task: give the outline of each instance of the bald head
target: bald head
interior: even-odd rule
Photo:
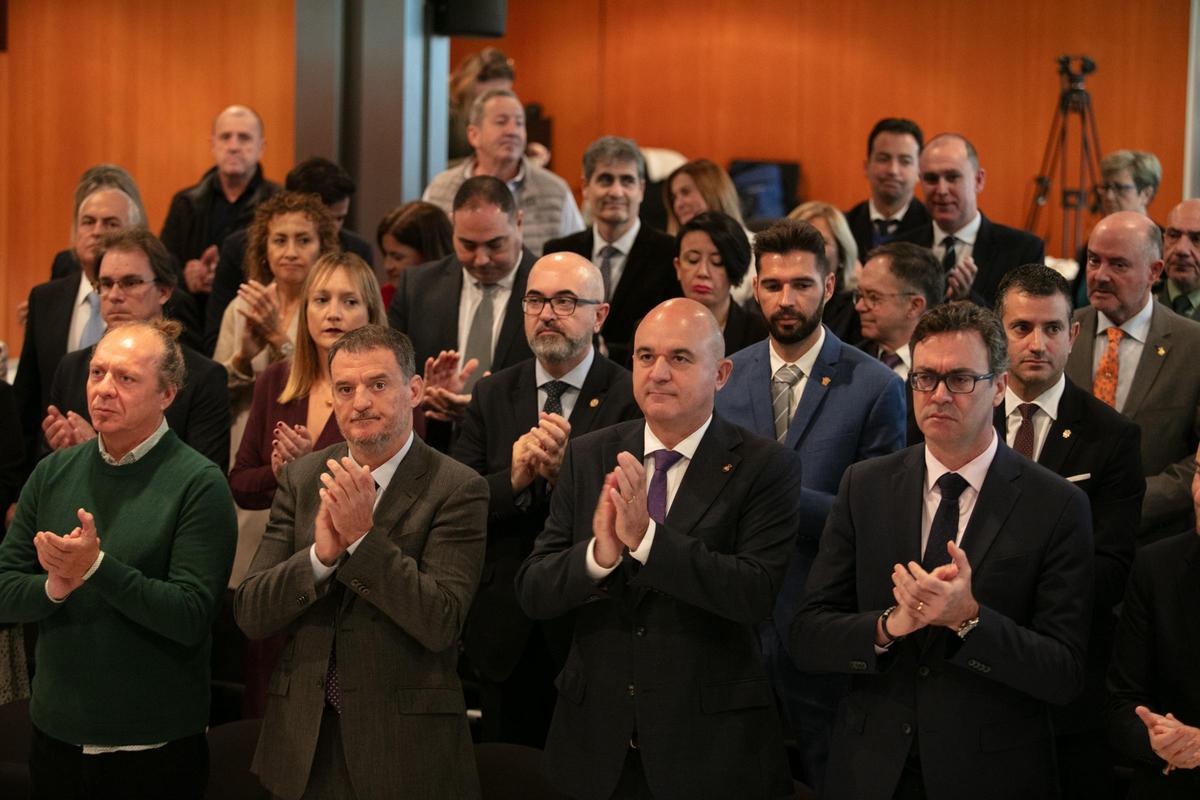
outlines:
[[[1151,288],[1162,271],[1161,247],[1162,237],[1154,222],[1138,212],[1124,211],[1104,217],[1093,229],[1088,242],[1086,275],[1089,303],[1116,325],[1121,325],[1144,308],[1149,300]]]
[[[589,260],[577,254],[568,252],[550,253],[536,261],[531,270],[530,277],[531,282],[537,276],[553,276],[554,280],[563,285],[570,284],[572,293],[581,298],[603,300],[604,290],[602,275],[597,267]]]
[[[215,164],[223,181],[230,184],[243,185],[248,183],[256,173],[265,143],[262,119],[254,110],[246,106],[234,105],[223,110],[213,121],[211,146]]]
[[[639,326],[636,336],[641,338],[643,327],[652,322],[658,327],[676,326],[689,331],[689,335],[694,343],[701,345],[714,361],[724,358],[724,339],[719,323],[708,308],[696,301],[685,298],[675,298],[663,302],[650,311]]]
[[[255,110],[248,106],[242,105],[231,105],[220,112],[214,119],[211,132],[215,135],[222,122],[231,117],[246,117],[253,120],[260,137],[264,135],[263,123],[261,117]]]
[[[526,284],[524,325],[526,336],[531,349],[543,368],[556,378],[561,377],[581,363],[590,351],[592,338],[600,329],[607,317],[609,306],[604,301],[603,281],[598,269],[589,261],[574,253],[553,253],[538,260],[531,270]]]
[[[1098,230],[1114,233],[1131,242],[1135,242],[1142,248],[1146,258],[1153,260],[1161,257],[1163,244],[1161,232],[1156,223],[1144,214],[1132,211],[1120,211],[1102,218],[1093,231],[1093,236]]]
[[[1177,290],[1186,294],[1200,289],[1200,199],[1184,200],[1171,211],[1167,218],[1166,230],[1164,234],[1164,258],[1167,277]]]

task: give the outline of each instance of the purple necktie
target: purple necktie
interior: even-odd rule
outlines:
[[[680,452],[659,449],[653,452],[655,468],[650,484],[647,499],[648,514],[658,526],[664,524],[667,504],[667,471],[684,456]]]

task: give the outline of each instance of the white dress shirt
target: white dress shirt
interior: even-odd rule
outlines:
[[[935,222],[933,226],[934,238],[934,251],[940,261],[945,255],[945,241],[953,235],[955,241],[955,263],[959,264],[968,256],[973,254],[973,249],[982,220],[981,214],[977,211],[975,217],[962,228],[952,234],[944,232]]]
[[[463,282],[459,306],[457,350],[461,354],[465,353],[471,325],[476,311],[485,296],[481,284],[464,269],[463,274]],[[519,267],[519,262],[507,275],[495,284],[499,288],[492,294],[493,316],[491,351],[494,355],[496,342],[504,320],[506,310],[514,285],[516,272]],[[417,365],[419,369],[423,369],[423,365]],[[429,313],[438,313],[435,309]]]
[[[629,253],[640,230],[641,224],[640,219],[635,217],[633,224],[627,231],[616,240],[612,242],[605,241],[597,229],[593,227],[593,247],[591,260],[598,270],[603,260],[601,252],[606,246],[611,246],[620,252],[610,257],[610,282],[609,295],[604,300],[610,302],[621,277]]]
[[[776,352],[774,340],[768,339],[768,347],[770,359],[770,373],[773,377],[781,367],[790,364],[800,369],[802,376],[791,388],[790,393],[791,407],[794,413],[798,407],[808,380],[825,340],[825,329],[823,325],[818,327],[819,335],[814,344],[796,362],[787,362]]]
[[[414,440],[414,435],[411,430],[409,436],[402,448],[388,460],[371,472],[372,477],[378,485],[374,502],[373,509],[377,509],[379,503],[401,462],[410,450]],[[309,549],[310,564],[312,568],[315,583],[320,583],[331,577],[336,570],[338,565],[326,566],[318,558],[316,554],[316,542]],[[345,558],[353,554],[367,534],[365,534],[347,547]],[[356,465],[360,467],[351,454],[350,459]]]
[[[644,425],[644,464],[646,475],[646,490],[648,495],[650,483],[655,471],[653,454],[656,450],[671,449],[683,456],[666,471],[666,502],[664,517],[668,515],[678,489],[699,444],[713,419],[711,413],[702,425],[672,448],[666,448],[650,429],[649,425]],[[598,582],[609,574],[620,564],[620,559],[613,566],[605,568],[597,563],[594,556],[595,537],[589,542],[586,552],[586,569],[589,576]],[[651,518],[641,544],[634,550],[628,552],[630,556],[644,564],[648,560],[656,530],[656,522]]]
[[[67,351],[72,352],[80,349],[80,341],[84,331],[92,317],[93,311],[88,299],[94,291],[91,284],[81,270],[79,274],[79,285],[73,307],[69,328],[67,344]],[[94,312],[98,315],[100,312],[98,304]]]
[[[1032,401],[1037,407],[1032,415],[1034,430],[1033,461],[1038,460],[1052,424],[1057,418],[1058,408],[1065,389],[1066,376],[1060,376],[1059,381]],[[1022,421],[1019,405],[1024,402],[1013,392],[1010,384],[1005,393],[1006,445],[1013,446],[1017,431]]]
[[[565,383],[569,386],[559,398],[563,409],[562,416],[569,420],[587,374],[591,367],[595,356],[595,350],[590,344],[587,353],[582,361],[575,367],[560,378],[555,378],[548,373],[539,361],[535,360],[535,378],[537,387],[537,411],[539,412],[544,408],[547,398],[547,393],[542,387],[547,383],[557,379]]]
[[[969,484],[959,497],[959,521],[955,540],[960,546],[963,533],[968,524],[982,486],[998,448],[998,438],[993,428],[991,442],[979,456],[956,470],[951,470],[939,461],[926,445],[925,452],[926,473],[924,485],[921,527],[921,552],[923,557],[930,533],[932,522],[941,501],[941,491],[936,482],[943,474],[954,471]]]
[[[1119,326],[1125,333],[1119,345],[1119,361],[1116,392],[1115,391],[1116,410],[1123,411],[1148,335],[1153,311],[1154,301],[1152,296],[1148,296],[1146,303],[1135,315]],[[1115,325],[1103,312],[1098,312],[1092,364],[1092,375],[1095,376],[1108,345],[1106,330]]]
[[[911,200],[895,213],[889,216],[885,216],[878,210],[874,204],[873,199],[868,199],[868,203],[869,219],[873,222],[883,220],[901,222],[909,209],[912,201]],[[860,252],[859,259],[862,260],[865,254]]]

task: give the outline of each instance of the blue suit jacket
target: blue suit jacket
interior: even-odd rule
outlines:
[[[802,469],[802,496],[797,557],[792,560],[776,606],[775,617],[784,632],[802,599],[804,586],[827,516],[845,470],[855,462],[897,451],[906,445],[906,404],[903,383],[887,366],[843,342],[826,327],[824,341],[791,422],[784,445],[800,454]],[[725,419],[766,438],[775,438],[771,392],[771,370],[768,338],[731,355],[734,366],[730,379],[717,395],[716,410]]]

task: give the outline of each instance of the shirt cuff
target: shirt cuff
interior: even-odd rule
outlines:
[[[333,566],[327,566],[321,562],[316,553],[315,542],[309,549],[310,564],[313,572],[314,582],[318,584],[326,580],[333,574],[336,569],[336,564]]]
[[[100,551],[92,565],[85,573],[81,579],[86,582],[98,569],[105,555],[103,551]],[[44,584],[44,589],[47,597],[53,604],[63,604],[68,597],[59,598],[55,598],[49,591],[48,580]]]
[[[647,529],[638,547],[634,550],[630,551],[630,555],[639,562],[644,565],[647,561],[656,531],[656,522],[652,519],[649,520]]]
[[[603,567],[599,565],[594,556],[595,538],[592,538],[589,542],[586,551],[586,571],[589,577],[594,581],[599,581],[603,579],[613,572],[620,563],[620,558],[610,567]]]

